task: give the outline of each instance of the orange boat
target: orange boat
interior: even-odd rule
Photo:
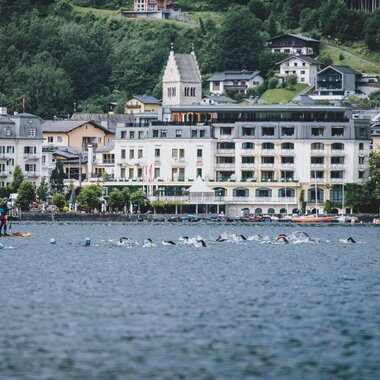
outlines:
[[[308,215],[310,216],[293,217],[292,220],[293,222],[300,223],[315,223],[332,222],[334,221],[334,217],[323,216],[315,215]]]

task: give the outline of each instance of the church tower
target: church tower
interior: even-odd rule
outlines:
[[[189,54],[175,54],[172,43],[171,49],[165,69],[163,79],[163,101],[162,103],[163,107],[197,104],[201,101],[202,95],[202,82],[199,68],[194,50]]]

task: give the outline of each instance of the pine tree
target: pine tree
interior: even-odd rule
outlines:
[[[64,175],[63,164],[59,159],[56,164],[56,168],[52,171],[52,174],[50,180],[50,184],[52,194],[57,193],[62,193],[64,188]]]

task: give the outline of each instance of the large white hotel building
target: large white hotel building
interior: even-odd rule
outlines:
[[[201,80],[195,54],[175,54],[171,51],[165,71],[163,82],[163,106],[158,121],[118,125],[113,149],[114,163],[113,169],[114,180],[103,184],[109,191],[117,187],[145,188],[151,200],[181,201],[196,212],[224,212],[229,215],[240,215],[244,213],[291,213],[301,209],[300,201],[303,197],[310,210],[317,208],[321,213],[326,199],[341,205],[345,183],[363,183],[367,173],[370,144],[370,125],[367,119],[353,119],[351,109],[330,106],[264,105],[245,106],[239,105],[200,105],[201,95]],[[206,187],[197,189],[194,184],[198,177],[202,178]],[[96,155],[108,157],[110,152],[100,153]]]

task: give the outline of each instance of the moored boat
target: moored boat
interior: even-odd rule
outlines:
[[[325,216],[321,215],[306,215],[308,216],[293,217],[292,220],[293,222],[300,223],[315,223],[332,222],[334,221],[334,217]]]

